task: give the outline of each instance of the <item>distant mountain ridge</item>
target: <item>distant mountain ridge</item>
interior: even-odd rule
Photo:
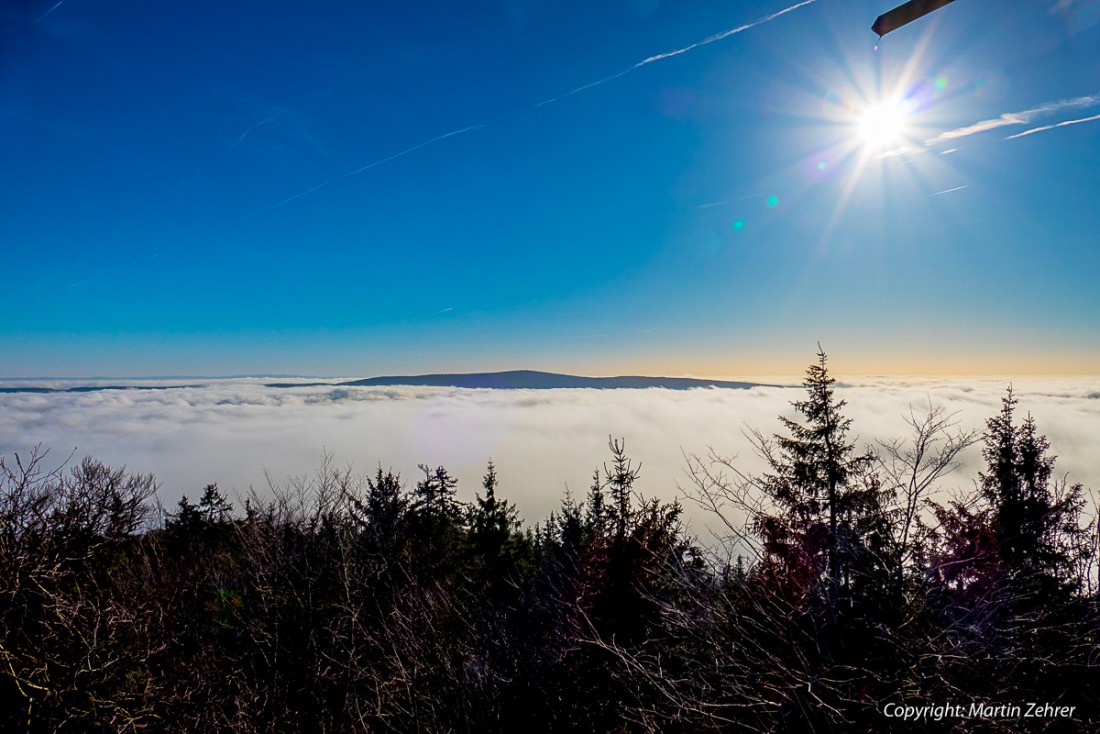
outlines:
[[[500,389],[553,389],[576,388],[617,389],[640,389],[645,388],[686,389],[708,387],[735,389],[745,389],[762,385],[758,383],[740,382],[693,378],[636,376],[590,377],[526,370],[488,373],[467,373],[406,376],[383,376],[340,383],[347,386],[423,386]]]
[[[274,388],[408,386],[445,387],[480,389],[633,389],[660,388],[678,390],[705,388],[743,389],[772,386],[762,383],[739,382],[697,378],[634,376],[588,377],[528,370],[484,373],[454,373],[398,376],[383,376],[353,380],[314,382],[278,382],[264,383],[263,387]],[[114,390],[137,391],[152,391],[174,389],[200,389],[211,386],[207,384],[163,384],[159,385],[103,384],[97,385],[54,386],[0,386],[0,394],[13,393],[81,393]]]

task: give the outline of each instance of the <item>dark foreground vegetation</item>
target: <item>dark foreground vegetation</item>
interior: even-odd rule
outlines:
[[[808,371],[796,421],[783,419],[779,435],[752,434],[770,469],[752,477],[718,455],[691,458],[689,495],[709,508],[729,534],[703,549],[680,525],[681,507],[636,496],[637,470],[617,440],[585,498],[567,496],[549,520],[524,530],[489,464],[477,501],[461,504],[448,471],[425,467],[415,482],[381,470],[366,480],[325,463],[313,480],[290,481],[266,501],[253,496],[236,511],[214,485],[165,514],[154,510],[155,479],[87,460],[70,469],[52,469],[40,453],[3,462],[0,489],[0,730],[7,732],[221,731],[236,732],[659,732],[1095,731],[1100,721],[1100,665],[1095,528],[1083,489],[1056,476],[1050,447],[1030,417],[1020,421],[1011,391],[982,435],[963,433],[940,411],[912,417],[912,436],[863,450],[856,448],[822,355]],[[970,497],[933,494],[963,448],[981,441],[986,464]],[[899,718],[897,705],[961,707],[917,720]],[[1024,717],[1028,703],[1074,708],[1070,714]],[[1022,709],[1002,709],[971,717],[972,703]]]

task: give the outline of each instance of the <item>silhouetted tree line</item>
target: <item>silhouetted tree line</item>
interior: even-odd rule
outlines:
[[[414,483],[381,469],[364,479],[325,460],[315,478],[291,478],[263,499],[254,492],[238,511],[213,483],[169,512],[156,511],[154,479],[86,459],[70,470],[50,469],[42,452],[0,463],[0,730],[35,732],[159,731],[298,732],[657,732],[1094,731],[1099,720],[1100,672],[1095,518],[1087,522],[1085,490],[1056,476],[1050,447],[1030,416],[1019,422],[1011,390],[983,434],[963,432],[940,409],[911,415],[912,436],[858,450],[821,352],[779,434],[750,433],[768,469],[758,476],[717,454],[689,458],[689,496],[709,509],[725,534],[703,547],[681,525],[681,505],[638,497],[638,470],[618,440],[583,498],[568,495],[546,521],[526,529],[502,493],[491,461],[473,503],[458,501],[455,480],[444,467],[422,466]],[[886,704],[1037,702],[1076,706],[1073,717],[1032,722],[997,718],[907,722],[883,716]],[[972,494],[942,502],[934,492],[963,449],[982,441],[985,465]]]

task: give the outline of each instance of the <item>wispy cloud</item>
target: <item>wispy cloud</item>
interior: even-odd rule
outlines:
[[[1006,139],[1014,139],[1049,130],[1068,126],[1100,120],[1100,115],[1093,115],[1093,116],[1077,119],[1063,121],[1055,124],[1041,126],[1024,131],[1007,137]]]
[[[679,56],[699,48],[725,39],[774,20],[789,13],[816,2],[818,0],[803,0],[803,1],[754,21],[710,36],[699,41],[675,50],[648,57],[619,72],[585,84],[562,94],[547,99],[527,107],[525,111],[533,110],[555,103],[584,91],[610,82],[651,64]],[[241,217],[237,221],[241,221],[283,206],[341,180],[357,175],[407,155],[413,152],[443,140],[488,127],[490,123],[483,123],[457,129],[437,136],[396,153],[330,179],[290,196],[266,208]]]
[[[1067,29],[1071,35],[1083,32],[1100,22],[1100,0],[1061,0],[1049,9],[1050,14],[1061,15],[1067,23]]]

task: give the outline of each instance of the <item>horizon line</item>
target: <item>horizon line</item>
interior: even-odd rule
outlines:
[[[161,374],[27,375],[0,376],[0,382],[35,381],[86,381],[119,380],[149,381],[160,380],[233,380],[256,379],[352,380],[406,377],[493,375],[522,372],[527,372],[586,378],[637,377],[654,378],[743,381],[748,379],[775,378],[803,379],[806,371],[756,371],[740,373],[718,374],[683,372],[677,374],[634,372],[625,372],[594,374],[521,368],[517,369],[457,371],[395,372],[367,375],[363,374],[277,373],[252,372],[232,374],[207,374],[195,373]],[[971,371],[963,372],[947,370],[935,371],[886,372],[879,370],[864,372],[838,372],[834,369],[829,372],[840,383],[850,379],[969,378],[974,379],[1049,378],[1098,378],[1096,372],[1057,372],[1028,370],[999,372]]]

